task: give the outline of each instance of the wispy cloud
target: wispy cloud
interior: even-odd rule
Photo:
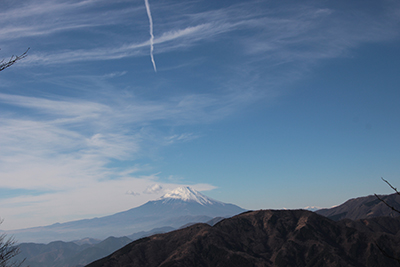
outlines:
[[[150,45],[150,55],[153,66],[155,72],[157,72],[156,64],[155,62],[153,53],[154,49],[154,43],[153,26],[153,22],[150,7],[148,0],[145,0],[145,4],[148,17],[149,21],[150,41],[149,39]]]
[[[33,64],[37,65],[46,64],[63,64],[75,62],[92,61],[112,60],[125,58],[142,56],[146,55],[145,48],[149,46],[153,47],[156,44],[161,45],[158,53],[163,53],[174,50],[178,47],[189,46],[195,42],[218,33],[229,30],[230,26],[228,25],[223,26],[218,29],[213,29],[213,25],[209,24],[203,24],[183,29],[166,32],[159,37],[151,41],[146,41],[139,43],[134,43],[128,45],[124,44],[118,47],[106,47],[91,49],[84,49],[60,51],[52,53],[37,52],[31,53],[29,57],[23,62],[20,64]],[[154,61],[154,57],[152,57],[152,62]],[[151,48],[151,56],[153,52]]]
[[[368,42],[380,42],[395,38],[400,34],[394,30],[400,22],[399,18],[393,18],[389,14],[384,12],[381,16],[373,16],[361,11],[345,12],[327,8],[319,8],[312,5],[296,5],[285,9],[284,14],[282,10],[277,10],[278,12],[251,22],[254,28],[259,30],[259,34],[253,36],[245,40],[244,46],[249,55],[256,55],[259,60],[273,60],[273,64],[285,64],[289,62],[293,62],[314,63],[319,60],[333,58],[347,55],[351,49]]]
[[[4,104],[39,110],[48,114],[53,114],[58,117],[62,116],[63,117],[82,117],[80,116],[87,117],[98,116],[99,113],[105,113],[109,111],[109,109],[106,105],[92,102],[75,100],[70,99],[70,101],[66,100],[53,100],[41,98],[14,95],[4,94],[0,93],[0,101]]]
[[[199,138],[199,136],[195,135],[192,133],[183,133],[181,134],[176,134],[166,137],[165,139],[167,143],[168,144],[172,144],[176,142],[184,142],[191,141],[191,140]]]
[[[26,2],[23,4],[19,3],[11,4],[0,11],[0,36],[3,41],[11,40],[19,38],[23,38],[41,36],[44,38],[49,35],[74,30],[87,29],[104,25],[111,25],[122,22],[126,18],[140,12],[140,7],[135,7],[129,6],[122,9],[116,9],[111,5],[102,0],[84,1],[53,1],[35,0]],[[110,9],[105,12],[100,8],[105,8]],[[118,4],[116,0],[112,2]]]
[[[153,21],[148,0],[144,0],[150,26],[150,40],[145,41],[142,34],[133,34],[117,36],[113,33],[104,33],[113,38],[105,38],[101,35],[102,40],[117,40],[111,43],[104,41],[95,47],[83,47],[72,50],[63,45],[53,52],[33,50],[23,64],[65,64],[73,62],[108,60],[113,60],[147,55],[146,48],[150,46],[150,55],[154,70],[157,70],[154,58],[154,45],[157,45],[157,53],[166,53],[186,49],[202,42],[214,42],[220,38],[225,38],[224,33],[230,32],[240,34],[241,38],[228,41],[233,44],[242,46],[243,53],[252,56],[249,60],[269,60],[271,65],[281,64],[296,61],[305,63],[344,55],[351,49],[363,43],[387,40],[399,35],[395,28],[399,23],[398,17],[392,15],[393,11],[383,12],[381,16],[372,16],[362,11],[347,13],[327,8],[320,8],[310,3],[300,4],[294,4],[283,9],[274,7],[268,8],[268,4],[256,2],[253,4],[263,6],[258,9],[251,9],[249,4],[232,5],[226,8],[191,14],[186,16],[167,16],[165,25],[160,25],[159,33],[156,38],[153,33]],[[112,19],[92,19],[99,17],[90,15],[91,21],[85,21],[85,15],[80,19],[71,18],[71,22],[63,23],[58,27],[56,23],[48,23],[41,25],[33,24],[30,28],[5,26],[0,28],[0,36],[4,36],[5,40],[15,32],[20,32],[26,35],[39,33],[51,35],[54,31],[68,31],[80,28],[93,29],[109,21],[111,26],[129,22],[127,10],[113,9],[107,13],[97,12],[99,16],[108,16]],[[91,5],[92,1],[70,4],[66,10],[73,10]],[[56,13],[61,12],[66,4],[57,3],[48,7]],[[139,15],[140,7],[130,7],[129,12]]]
[[[147,194],[139,195],[135,192],[145,192],[160,196],[162,187],[172,189],[178,185],[166,179],[167,183],[159,181],[158,175],[137,175],[141,172],[148,173],[152,167],[133,166],[135,159],[145,158],[148,148],[164,146],[174,143],[185,142],[197,137],[193,134],[184,132],[172,135],[151,129],[157,126],[153,123],[162,120],[168,125],[183,125],[197,123],[207,123],[213,120],[219,120],[234,110],[221,110],[221,101],[229,104],[232,100],[221,98],[212,100],[212,96],[193,95],[160,101],[145,101],[131,97],[124,102],[113,102],[111,96],[107,104],[90,101],[83,101],[65,97],[56,99],[5,94],[0,93],[0,102],[2,107],[7,106],[13,107],[14,112],[3,113],[0,117],[0,147],[0,180],[2,188],[25,190],[34,190],[42,193],[34,195],[27,193],[10,198],[1,200],[0,204],[5,207],[1,216],[12,218],[26,216],[27,212],[36,212],[36,226],[46,221],[61,221],[80,218],[89,210],[96,216],[131,208],[134,203],[126,199],[129,191],[135,198],[136,206],[152,198]],[[3,224],[3,228],[12,228],[23,227],[23,220],[18,223]],[[45,214],[44,209],[54,207],[58,205],[57,213]],[[120,168],[121,162],[132,166]],[[95,197],[100,197],[104,202],[96,202]]]

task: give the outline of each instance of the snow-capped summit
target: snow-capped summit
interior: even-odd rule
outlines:
[[[160,198],[161,200],[174,199],[179,199],[184,201],[195,202],[196,202],[202,205],[208,205],[213,204],[217,202],[219,203],[218,201],[211,199],[192,188],[188,186],[183,186],[175,189],[168,193],[167,193]]]

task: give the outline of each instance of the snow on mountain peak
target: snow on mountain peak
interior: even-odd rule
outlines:
[[[182,186],[175,189],[168,193],[167,193],[160,198],[163,199],[180,199],[184,201],[191,201],[196,202],[202,205],[211,204],[212,204],[218,201],[216,201],[211,199],[197,191],[190,187],[186,186],[186,187]]]

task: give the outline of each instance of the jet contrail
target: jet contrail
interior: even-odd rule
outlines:
[[[149,20],[150,28],[150,55],[153,66],[155,72],[157,72],[156,66],[153,53],[154,47],[154,42],[153,27],[153,23],[151,14],[150,7],[148,0],[144,0],[145,2],[146,9]]]

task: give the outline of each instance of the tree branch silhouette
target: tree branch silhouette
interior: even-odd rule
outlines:
[[[0,267],[17,267],[21,266],[24,261],[17,261],[12,259],[19,254],[20,250],[18,246],[17,247],[16,242],[12,237],[8,238],[7,239],[5,234],[1,234],[0,237]],[[3,221],[4,220],[0,220],[0,225]]]
[[[400,214],[400,210],[389,204],[383,199],[376,194],[374,194],[376,198],[382,202],[387,206],[393,210],[394,211]],[[382,177],[380,178],[393,189],[396,193],[396,194],[400,195],[400,192],[386,180]]]
[[[396,208],[388,203],[383,199],[376,194],[374,194],[376,198],[394,211],[400,214],[400,210]],[[396,260],[400,265],[400,259],[392,256],[388,253],[381,247],[375,242],[375,244],[381,252],[382,253],[387,257]],[[397,195],[400,195],[400,192],[386,180],[382,177],[380,178],[391,188],[395,191]]]
[[[7,68],[11,66],[17,62],[18,61],[26,57],[29,54],[27,54],[30,48],[28,48],[24,53],[18,56],[13,55],[8,61],[5,61],[5,59],[1,60],[0,63],[0,71],[2,71]]]

